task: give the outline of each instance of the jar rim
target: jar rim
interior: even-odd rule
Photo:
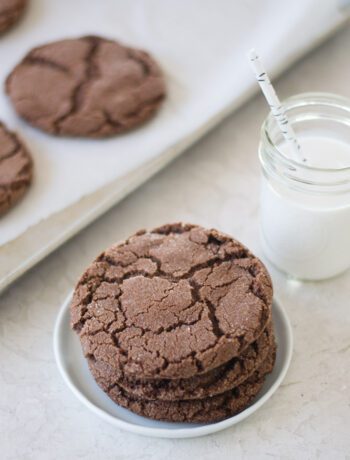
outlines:
[[[349,123],[350,121],[350,99],[346,97],[337,94],[326,92],[305,92],[290,97],[282,101],[282,105],[284,106],[286,112],[293,109],[313,105],[321,105],[345,110],[349,115]],[[269,125],[275,121],[275,119],[271,111],[264,121],[261,128],[261,138],[263,142],[267,144],[270,149],[272,149],[276,160],[278,160],[285,164],[291,168],[301,171],[309,172],[313,171],[320,172],[327,174],[337,174],[349,172],[350,174],[350,166],[339,168],[326,168],[310,166],[306,162],[302,162],[286,157],[278,147],[272,140],[269,133]]]

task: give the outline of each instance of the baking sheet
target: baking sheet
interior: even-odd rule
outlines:
[[[63,139],[51,137],[28,126],[17,118],[5,96],[0,93],[0,114],[7,124],[18,131],[30,146],[36,161],[36,178],[33,188],[21,204],[0,221],[0,292],[19,276],[161,169],[246,100],[257,87],[247,65],[245,55],[250,46],[257,46],[273,75],[278,73],[344,23],[347,11],[335,0],[325,0],[321,4],[315,0],[297,1],[284,10],[277,0],[231,2],[227,0],[191,1],[150,0],[133,2],[85,0],[61,1],[31,0],[29,9],[23,21],[0,41],[1,58],[0,77],[3,81],[15,63],[32,47],[44,42],[65,37],[96,33],[123,40],[127,44],[146,48],[153,53],[161,64],[166,74],[169,96],[164,108],[155,120],[138,130],[121,137],[102,141],[87,141],[79,139]]]
[[[246,51],[254,44],[264,57],[268,67],[274,71],[286,65],[298,53],[305,49],[343,21],[344,17],[336,0],[308,0],[289,2],[287,9],[284,3],[276,0],[263,1],[254,0],[235,2],[227,0],[182,0],[174,2],[169,0],[138,0],[131,2],[120,0],[51,0],[31,0],[26,17],[13,31],[1,38],[0,46],[1,56],[0,78],[2,83],[11,69],[30,48],[48,41],[87,34],[98,34],[120,40],[130,45],[149,50],[159,61],[166,75],[169,96],[158,116],[145,126],[125,135],[105,140],[93,140],[58,138],[40,132],[17,118],[5,94],[0,94],[0,117],[25,140],[33,154],[35,162],[35,181],[30,193],[17,207],[0,221],[0,246],[23,234],[28,229],[118,178],[124,178],[198,130],[211,118],[228,106],[233,107],[241,102],[255,84],[245,60]]]

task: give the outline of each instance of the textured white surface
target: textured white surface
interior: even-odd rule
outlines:
[[[0,455],[3,460],[33,459],[37,460],[66,459],[144,460],[161,459],[205,460],[254,459],[323,459],[328,460],[349,459],[350,447],[350,309],[349,300],[350,272],[328,282],[301,284],[289,281],[272,269],[276,292],[287,310],[294,329],[295,351],[291,366],[284,384],[268,403],[250,418],[229,430],[203,438],[184,440],[160,440],[140,437],[117,430],[88,412],[67,389],[55,366],[52,347],[52,330],[59,306],[85,266],[100,250],[143,226],[151,227],[164,222],[182,219],[220,228],[231,233],[260,253],[257,237],[258,182],[259,168],[256,151],[260,124],[266,113],[265,101],[259,96],[229,119],[168,168],[43,262],[4,293],[0,299]],[[313,90],[338,92],[350,97],[349,76],[350,29],[346,29],[305,59],[279,81],[276,87],[282,98],[294,93]]]

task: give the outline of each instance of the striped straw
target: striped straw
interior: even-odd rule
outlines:
[[[306,160],[302,152],[301,147],[297,139],[294,131],[285,113],[285,110],[280,101],[263,66],[258,55],[254,49],[252,49],[248,56],[257,80],[274,116],[279,127],[286,141],[287,145],[289,145],[295,160],[305,162]]]

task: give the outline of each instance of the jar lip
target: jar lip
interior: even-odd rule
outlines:
[[[291,109],[311,105],[325,105],[346,110],[349,114],[349,121],[350,119],[350,99],[333,93],[323,92],[305,92],[290,97],[282,101],[282,104],[286,110],[286,112]],[[323,173],[336,174],[344,172],[350,172],[350,166],[339,168],[326,168],[310,166],[306,163],[297,161],[291,158],[286,157],[280,149],[275,144],[271,139],[268,127],[270,123],[274,121],[274,117],[271,111],[264,121],[261,128],[261,139],[268,144],[269,148],[271,148],[276,158],[292,168],[307,171],[318,171]]]

